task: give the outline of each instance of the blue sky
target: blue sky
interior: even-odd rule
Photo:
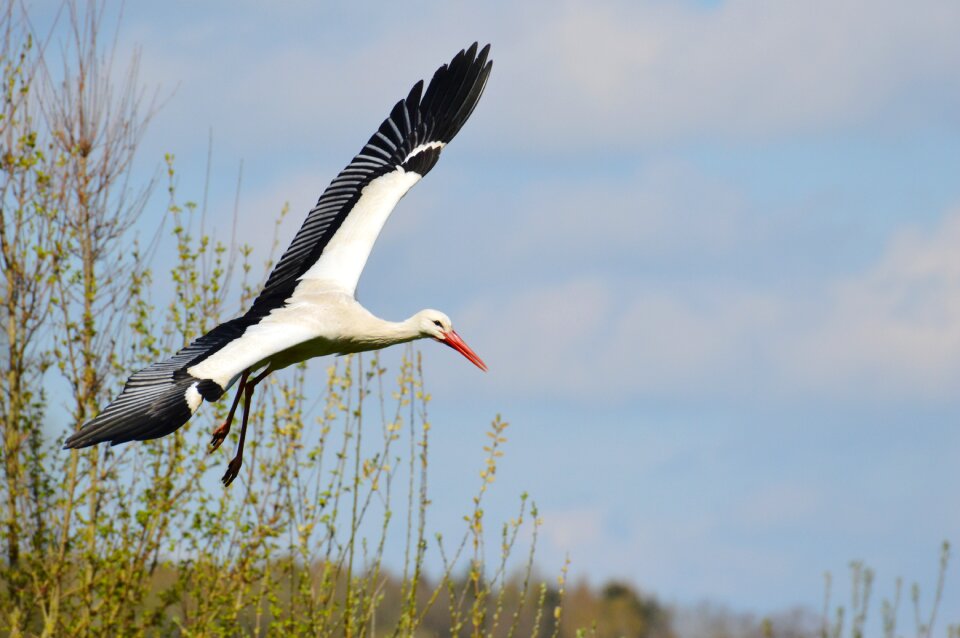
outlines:
[[[878,596],[890,595],[896,575],[932,587],[940,540],[960,541],[960,462],[960,38],[960,3],[849,0],[692,2],[642,1],[407,3],[393,12],[368,2],[319,7],[314,3],[130,3],[123,18],[119,50],[141,49],[141,78],[170,97],[154,119],[140,153],[142,175],[156,169],[164,152],[176,153],[182,198],[201,198],[209,130],[214,138],[210,222],[229,234],[237,169],[244,162],[239,236],[265,249],[276,212],[289,200],[288,240],[319,193],[411,86],[471,41],[492,42],[493,76],[480,106],[433,172],[403,200],[385,229],[359,287],[361,298],[376,314],[396,320],[426,306],[443,309],[492,370],[485,376],[440,348],[424,347],[433,402],[435,527],[456,530],[476,481],[486,422],[499,411],[513,426],[489,512],[505,519],[523,490],[537,499],[545,520],[541,565],[548,574],[570,553],[575,576],[627,578],[676,603],[711,600],[758,612],[821,601],[823,571],[832,570],[842,584],[848,560],[862,558],[878,570]],[[960,561],[948,576],[947,601],[960,599]],[[960,603],[947,602],[947,618],[960,621]],[[162,192],[149,210],[162,216]],[[311,366],[319,384],[326,362]]]

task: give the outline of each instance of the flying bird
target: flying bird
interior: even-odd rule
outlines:
[[[67,439],[64,448],[81,448],[108,441],[111,445],[168,436],[186,423],[204,401],[217,401],[237,382],[237,392],[225,422],[214,430],[209,450],[217,449],[228,434],[242,395],[244,406],[237,450],[221,481],[228,486],[240,471],[251,401],[256,385],[272,372],[314,357],[368,351],[428,337],[453,348],[485,372],[486,366],[454,330],[447,314],[426,308],[400,323],[375,317],[354,298],[359,277],[383,225],[400,199],[434,167],[443,149],[459,131],[476,106],[490,74],[489,45],[479,50],[476,42],[436,71],[425,91],[423,80],[416,83],[405,99],[399,101],[363,148],[327,187],[265,283],[264,288],[244,315],[219,325],[175,354],[134,373],[114,401]]]

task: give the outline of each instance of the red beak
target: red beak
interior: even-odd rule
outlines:
[[[483,371],[487,371],[487,367],[484,363],[461,338],[455,331],[451,330],[443,334],[445,338],[437,340],[456,350]]]

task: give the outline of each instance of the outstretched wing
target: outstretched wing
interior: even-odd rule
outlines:
[[[492,61],[487,60],[489,44],[478,51],[475,43],[436,71],[424,93],[422,80],[414,86],[407,97],[396,104],[388,117],[358,154],[324,191],[292,242],[270,275],[263,290],[248,313],[260,317],[281,306],[292,296],[301,281],[321,282],[330,289],[354,294],[358,280],[374,243],[391,211],[406,192],[434,166],[442,149],[458,132],[477,104],[492,68]]]

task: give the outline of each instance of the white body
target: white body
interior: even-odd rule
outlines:
[[[256,324],[248,327],[242,335],[186,371],[192,376],[213,381],[226,390],[245,369],[255,370],[269,365],[274,371],[314,357],[364,351],[415,339],[423,335],[411,322],[389,322],[376,317],[355,300],[354,295],[357,283],[374,244],[392,210],[409,189],[421,179],[421,175],[398,168],[373,180],[364,188],[349,215],[327,244],[320,258],[303,274],[292,295],[282,307],[273,310]]]
[[[272,370],[277,370],[314,357],[365,351],[415,339],[423,335],[418,321],[414,318],[401,322],[389,322],[376,317],[366,309],[349,294],[329,290],[327,281],[312,282],[304,280],[298,287],[294,298],[283,307],[273,311],[259,323],[248,328],[241,337],[228,344],[211,356],[187,370],[192,376],[213,380],[226,390],[237,376],[246,369],[256,370],[269,365]]]

